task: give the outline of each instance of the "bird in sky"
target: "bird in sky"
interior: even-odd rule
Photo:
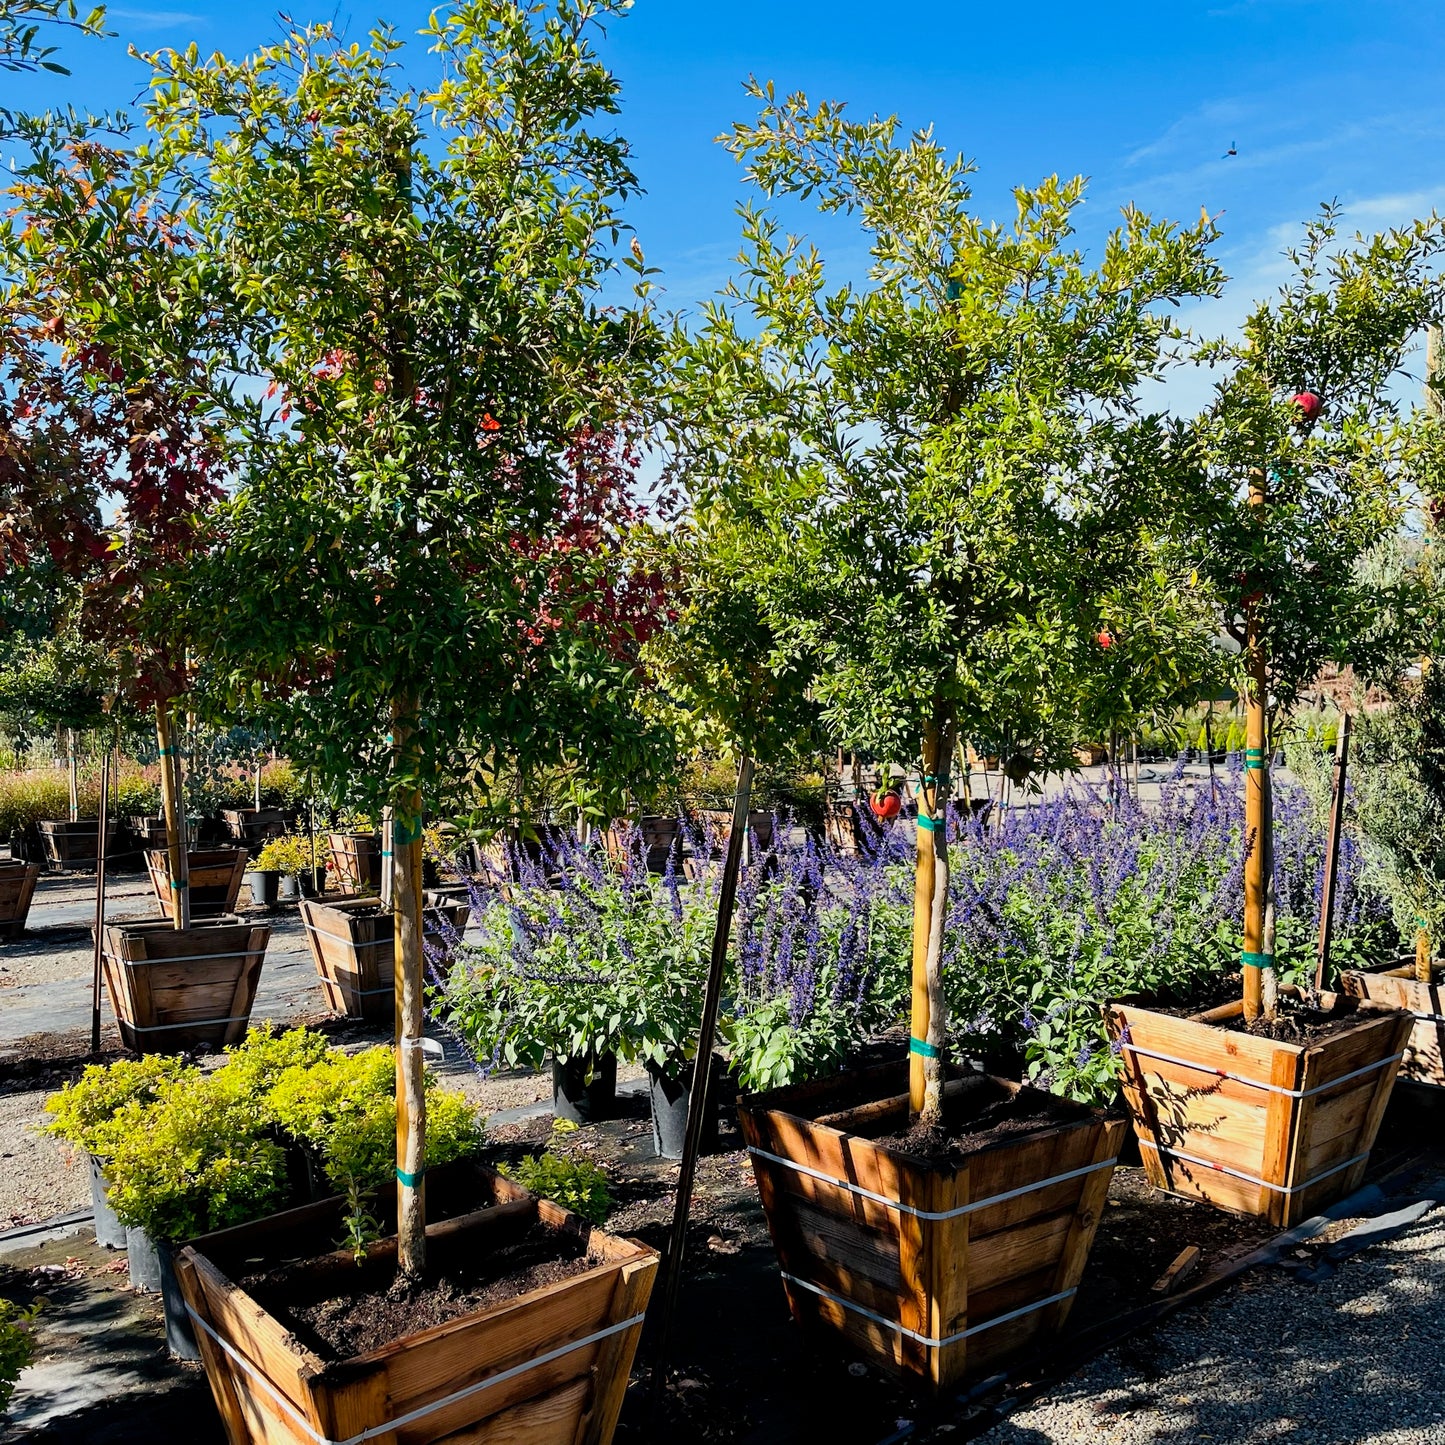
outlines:
[[[1232,142],[1229,148],[1221,158],[1227,158],[1237,156],[1238,152],[1236,143]]]

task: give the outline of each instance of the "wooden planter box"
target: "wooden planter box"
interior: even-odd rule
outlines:
[[[248,865],[248,853],[242,848],[188,849],[190,913],[193,919],[218,918],[233,912]],[[175,917],[170,887],[169,853],[162,848],[147,851],[147,866],[160,913],[165,920]]]
[[[1062,1327],[1081,1277],[1127,1123],[1079,1106],[1079,1120],[1013,1136],[979,1150],[957,1169],[940,1167],[872,1141],[906,1127],[908,1070],[905,1062],[747,1098],[740,1105],[741,1122],[793,1314],[802,1325],[836,1337],[873,1361],[937,1390],[947,1388]],[[1022,1086],[995,1079],[997,1086],[1016,1091]]]
[[[376,913],[377,901],[373,896],[322,900],[302,899],[301,913],[308,944],[331,1011],[380,1023],[390,1023],[394,1016],[394,922],[390,912]],[[434,920],[445,919],[460,933],[466,926],[470,904],[429,891],[423,893],[425,934],[439,931]]]
[[[1445,1088],[1445,1002],[1439,982],[1426,984],[1416,980],[1413,961],[1407,965],[1367,970],[1344,970],[1340,976],[1341,989],[1346,994],[1388,1007],[1406,1010],[1413,1015],[1413,1022],[1400,1066],[1400,1076],[1410,1082]]]
[[[699,821],[705,821],[711,824],[713,836],[719,849],[725,849],[732,832],[732,814],[731,810],[699,809],[696,815]],[[759,848],[765,850],[772,846],[774,834],[774,814],[767,811],[751,811],[748,815],[748,828]]]
[[[380,891],[383,859],[379,834],[368,834],[332,832],[327,835],[332,862],[337,876],[337,885],[343,892]]]
[[[344,1201],[330,1200],[196,1240],[177,1256],[180,1282],[229,1445],[300,1445],[368,1439],[384,1445],[607,1445],[613,1436],[657,1266],[657,1253],[637,1243],[609,1236],[486,1170],[494,1206],[427,1227],[429,1264],[444,1268],[448,1258],[465,1258],[527,1230],[538,1219],[582,1236],[602,1261],[585,1272],[334,1364],[321,1360],[232,1280],[258,1265],[331,1249],[341,1232]],[[373,1246],[365,1268],[389,1268],[396,1253],[394,1237]],[[344,1253],[329,1267],[356,1271]]]
[[[1126,1094],[1150,1183],[1161,1189],[1287,1228],[1313,1215],[1360,1185],[1412,1024],[1410,1014],[1325,993],[1326,1006],[1358,1013],[1360,1023],[1316,1043],[1303,1046],[1260,1038],[1209,1022],[1242,1016],[1242,1002],[1186,1019],[1126,1003],[1105,1006],[1110,1033],[1120,1044]]]
[[[103,962],[106,985],[125,1047],[140,1053],[215,1050],[244,1039],[270,929],[230,918],[177,931],[165,922],[118,923],[105,927]]]
[[[99,819],[74,821],[41,821],[38,825],[47,863],[60,868],[81,867],[94,867],[97,860],[97,846],[99,835]],[[115,822],[107,822],[107,852],[113,842],[116,830]]]
[[[287,830],[287,818],[281,809],[223,809],[220,816],[227,835],[232,839],[250,848],[258,846],[268,838],[284,836]]]
[[[29,910],[40,871],[38,866],[18,861],[0,861],[0,940],[19,938],[24,931]]]

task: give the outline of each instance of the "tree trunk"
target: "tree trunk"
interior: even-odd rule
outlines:
[[[1267,662],[1260,626],[1258,600],[1252,600],[1247,607],[1245,648],[1248,671],[1245,769],[1246,773],[1244,903],[1244,939],[1242,957],[1244,1017],[1252,1023],[1265,1007],[1265,975],[1274,973],[1271,946],[1266,937],[1266,919],[1272,851],[1272,816],[1268,775]],[[1250,505],[1262,511],[1265,505],[1264,475],[1257,470],[1250,477]],[[1276,984],[1271,976],[1268,991],[1272,1001]]]
[[[190,923],[188,852],[184,830],[186,821],[179,807],[179,775],[177,763],[177,749],[173,742],[169,702],[163,701],[156,704],[156,731],[161,773],[162,799],[167,839],[169,884],[173,905],[173,922],[176,930],[184,930]]]
[[[425,1221],[424,1182],[426,1129],[423,1056],[422,847],[422,801],[419,791],[410,789],[396,796],[393,808],[391,873],[394,926],[394,983],[396,1038],[398,1265],[402,1275],[418,1278],[425,1269]],[[399,700],[393,707],[393,761],[399,776],[411,772],[412,750],[410,743],[414,708],[409,700]]]
[[[942,1093],[946,1070],[947,1006],[941,974],[942,944],[947,912],[949,872],[946,838],[946,822],[949,781],[946,771],[952,758],[954,723],[946,714],[941,724],[931,724],[925,729],[922,778],[918,798],[917,858],[915,880],[910,1065],[910,1114],[921,1124],[932,1129],[942,1125]]]
[[[1415,948],[1415,977],[1418,982],[1428,985],[1433,982],[1433,951],[1431,934],[1425,926],[1419,926],[1416,933]]]
[[[77,822],[80,816],[79,801],[79,772],[76,751],[76,731],[71,727],[67,732],[69,803],[69,817],[71,822]]]

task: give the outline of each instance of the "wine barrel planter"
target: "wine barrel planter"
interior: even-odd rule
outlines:
[[[208,922],[180,931],[161,921],[108,924],[104,933],[102,959],[107,989],[125,1047],[141,1053],[215,1050],[244,1038],[271,929],[232,918]]]
[[[394,923],[392,914],[371,896],[319,900],[302,898],[301,913],[310,952],[325,993],[328,1007],[335,1012],[383,1024],[394,1020]],[[443,932],[443,921],[459,933],[466,927],[470,904],[430,892],[423,892],[424,934]]]
[[[96,865],[100,822],[96,819],[74,821],[62,820],[42,820],[38,825],[47,863],[58,868],[92,868]],[[114,838],[116,827],[115,823],[107,823],[107,852]]]
[[[18,938],[24,931],[40,870],[36,865],[18,861],[0,860],[0,941]]]
[[[490,1206],[426,1227],[429,1271],[509,1241],[541,1222],[579,1236],[599,1262],[584,1272],[402,1338],[371,1352],[334,1363],[325,1362],[234,1282],[237,1277],[281,1260],[330,1250],[341,1232],[345,1201],[331,1199],[192,1241],[178,1256],[179,1279],[229,1445],[270,1445],[373,1439],[407,1445],[446,1441],[461,1445],[607,1445],[613,1436],[657,1266],[657,1253],[641,1244],[607,1235],[487,1170],[490,1179]],[[394,1267],[395,1237],[372,1246],[364,1269]],[[310,1267],[356,1269],[346,1254]]]
[[[382,856],[380,836],[374,833],[356,833],[332,832],[328,835],[328,844],[339,887],[343,893],[379,892],[382,880]]]
[[[739,1106],[742,1127],[794,1317],[808,1329],[838,1339],[877,1364],[935,1390],[947,1389],[1060,1328],[1067,1316],[1088,1255],[1127,1122],[1077,1105],[1078,1120],[1002,1137],[970,1154],[960,1167],[943,1166],[873,1141],[908,1127],[908,1066],[901,1062],[743,1099]],[[946,1097],[988,1077],[948,1082]],[[1023,1086],[993,1079],[990,1086],[1015,1093]]]
[[[1445,1088],[1445,1002],[1438,980],[1427,984],[1416,979],[1414,962],[1404,966],[1390,966],[1369,970],[1343,970],[1339,978],[1343,993],[1384,1006],[1408,1010],[1414,1018],[1400,1067],[1400,1077],[1413,1083]]]
[[[191,918],[198,919],[220,917],[233,912],[248,865],[248,856],[244,848],[188,849],[189,894]],[[168,920],[174,916],[171,894],[169,853],[162,848],[147,851],[147,864],[151,882],[162,917]]]
[[[1410,1013],[1325,993],[1325,1008],[1358,1015],[1359,1023],[1304,1046],[1255,1036],[1220,1024],[1242,1016],[1242,1001],[1194,1017],[1177,1017],[1125,1002],[1106,1005],[1106,1019],[1124,1064],[1124,1088],[1148,1178],[1157,1188],[1289,1228],[1355,1189],[1361,1182],[1413,1022]]]

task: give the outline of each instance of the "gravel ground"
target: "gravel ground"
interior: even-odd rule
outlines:
[[[0,1230],[41,1220],[90,1206],[89,1177],[61,1142],[38,1132],[48,1089],[0,1095]]]
[[[1400,1237],[1344,1262],[1333,1276],[1318,1284],[1302,1283],[1277,1268],[1250,1275],[1232,1285],[1228,1294],[1104,1355],[1039,1401],[978,1438],[980,1445],[1068,1445],[1218,1442],[1243,1445],[1307,1442],[1311,1445],[1445,1445],[1445,1379],[1438,1368],[1445,1351],[1445,1315],[1438,1302],[1445,1283],[1445,1210],[1436,1209]]]

